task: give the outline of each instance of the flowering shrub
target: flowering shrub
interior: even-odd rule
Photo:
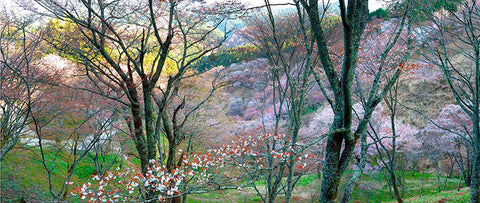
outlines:
[[[159,199],[161,200],[163,196],[174,196],[180,194],[180,185],[185,178],[194,176],[195,172],[193,170],[185,169],[175,169],[169,172],[167,171],[165,167],[157,166],[157,164],[154,160],[150,160],[151,166],[145,175],[142,174],[139,167],[130,165],[127,169],[121,171],[118,167],[115,171],[107,171],[104,176],[91,176],[94,183],[88,182],[74,189],[71,193],[74,197],[78,195],[80,199],[84,200],[85,198],[89,202],[106,202],[127,201],[137,199],[136,191],[146,191],[144,190],[154,191],[159,194]]]
[[[122,171],[119,167],[114,171],[107,171],[104,176],[92,176],[92,182],[88,182],[74,189],[71,194],[89,202],[102,202],[135,201],[141,199],[142,194],[146,191],[153,192],[160,201],[164,199],[194,192],[206,192],[212,183],[240,189],[249,184],[248,182],[236,186],[236,182],[247,175],[246,173],[237,177],[229,177],[218,170],[226,167],[227,165],[242,169],[248,173],[249,176],[261,170],[272,170],[267,168],[266,161],[267,156],[273,158],[277,163],[295,160],[299,169],[303,169],[308,166],[307,161],[315,156],[308,154],[301,154],[307,146],[300,142],[295,146],[288,146],[284,144],[289,142],[284,134],[273,135],[269,133],[258,136],[251,135],[245,138],[240,138],[232,142],[232,144],[209,150],[205,153],[194,153],[183,159],[175,169],[169,171],[163,166],[154,160],[150,160],[150,166],[145,173],[142,173],[139,167],[131,165]],[[263,147],[266,142],[277,141],[281,147],[276,150],[265,151]],[[213,170],[218,173],[212,174]]]

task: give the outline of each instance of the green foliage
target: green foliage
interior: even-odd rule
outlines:
[[[32,152],[24,150],[17,150],[14,155],[10,156],[0,164],[0,168],[2,179],[2,192],[9,191],[13,194],[24,194],[22,196],[44,200],[48,200],[50,197],[48,193],[48,184],[44,170],[41,165],[32,158]],[[458,184],[458,177],[447,178],[447,182],[445,192],[438,193],[437,190],[436,174],[422,173],[405,172],[402,181],[406,187],[415,197],[410,197],[406,192],[404,195],[406,202],[435,202],[443,199],[449,202],[464,202],[468,201],[468,190],[456,191]],[[353,197],[356,201],[383,202],[393,201],[382,173],[363,174],[359,185],[354,192]],[[240,191],[234,190],[227,190],[215,191],[203,194],[195,195],[189,195],[188,202],[210,202],[219,201],[236,202],[235,200],[246,202],[261,202],[260,198],[254,194],[253,188],[247,187]],[[93,174],[94,166],[91,159],[85,158],[79,164],[75,170],[72,180],[78,185],[89,180],[89,176]],[[304,174],[298,181],[296,191],[312,193],[311,198],[319,186],[318,174]],[[68,167],[68,161],[63,157],[68,157],[69,153],[65,152],[60,152],[60,157],[57,162],[58,166],[54,173],[54,187],[60,186],[62,178],[66,175]],[[349,170],[341,181],[344,186],[354,171]],[[46,148],[46,152],[47,156],[53,156],[53,148]],[[15,200],[16,196],[4,196],[2,200]],[[136,158],[129,160],[135,164],[140,164],[140,160]],[[257,181],[257,186],[261,189],[264,185],[263,181]],[[104,158],[107,160],[113,159],[115,155],[108,155]],[[445,176],[441,177],[442,189],[445,180]],[[312,199],[301,199],[309,202]],[[423,188],[421,190],[422,180],[423,175]],[[26,192],[32,193],[27,195]],[[279,199],[283,198],[279,195]]]
[[[389,17],[387,15],[387,11],[385,9],[381,8],[378,9],[370,13],[369,14],[369,18],[373,18],[371,17],[376,16],[376,18],[385,18]]]
[[[217,191],[213,191],[208,193],[204,193],[196,195],[198,197],[204,198],[207,199],[223,199],[227,194],[228,196],[229,191],[227,190],[219,190]]]
[[[403,8],[405,8],[405,4],[408,2],[413,3],[409,9],[409,16],[413,19],[421,23],[429,19],[429,15],[442,9],[444,9],[450,12],[456,12],[459,5],[461,4],[462,0],[418,0],[414,1],[403,1],[397,4],[391,4],[387,10],[387,13],[392,16],[401,15]]]
[[[15,150],[13,154],[9,156],[0,163],[0,170],[1,184],[0,191],[1,195],[0,202],[6,202],[16,200],[23,197],[28,199],[29,198],[35,199],[39,201],[49,199],[48,185],[42,177],[44,177],[42,166],[27,156],[26,156],[28,152],[24,151]]]
[[[323,28],[326,29],[331,29],[335,27],[341,23],[341,17],[336,15],[331,15],[329,16],[325,16],[321,23]]]
[[[132,158],[130,161],[135,165],[141,165],[141,160],[138,158]]]
[[[441,9],[444,9],[451,12],[456,12],[457,10],[458,5],[463,1],[461,0],[435,0],[437,1],[432,1],[432,9],[435,11],[437,11]]]
[[[313,174],[308,174],[304,175],[299,179],[297,184],[300,186],[306,186],[311,184],[315,181],[318,180],[318,174],[316,173],[311,173]]]
[[[404,196],[405,202],[437,202],[443,199],[449,202],[469,202],[468,190],[456,191],[458,184],[458,177],[447,178],[446,191],[438,193],[436,182],[437,177],[435,174],[423,173],[423,190],[421,188],[422,174],[420,173],[405,172],[402,181],[406,187],[414,196],[410,197],[405,191]],[[354,190],[353,199],[357,202],[395,202],[392,198],[382,173],[363,174],[359,186]],[[223,191],[215,191],[203,194],[195,195],[189,195],[188,202],[217,202],[220,200],[233,200],[227,202],[238,202],[233,199],[243,202],[261,202],[261,198],[256,195],[252,196],[255,192],[252,187],[242,188],[242,191],[231,190]],[[296,193],[310,193],[310,199],[296,199],[303,202],[317,201],[315,194],[318,190],[320,181],[317,174],[313,173],[304,175],[297,181]],[[341,189],[347,183],[350,177],[355,172],[352,170],[347,170],[346,175],[342,180],[342,184]],[[265,183],[262,181],[255,181],[257,187],[262,190]],[[441,177],[442,189],[445,180],[444,176]],[[277,200],[280,200],[285,197],[280,195]],[[422,194],[419,193],[422,190]]]
[[[45,41],[49,44],[44,51],[44,53],[49,54],[57,54],[63,58],[75,62],[81,62],[85,60],[84,56],[90,59],[100,58],[98,51],[86,40],[81,32],[79,27],[74,23],[70,21],[64,21],[56,18],[52,18],[47,22],[46,27],[48,31],[45,37]],[[106,50],[111,53],[112,49],[106,44]]]
[[[80,179],[86,179],[88,178],[93,174],[95,170],[91,162],[81,161],[77,166],[75,169],[74,174],[75,175]]]
[[[252,45],[248,45],[244,46],[240,46],[233,48],[227,48],[219,50],[218,52],[204,57],[196,62],[194,66],[196,66],[198,71],[202,72],[210,69],[217,66],[222,66],[227,67],[234,63],[238,63],[241,62],[251,60],[262,57],[265,57],[265,53],[262,53],[256,46]]]

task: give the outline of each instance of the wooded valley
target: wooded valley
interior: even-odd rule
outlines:
[[[480,1],[474,0],[262,0],[3,0],[0,5],[0,202],[322,202],[480,202]]]

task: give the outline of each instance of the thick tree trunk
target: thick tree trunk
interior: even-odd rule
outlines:
[[[131,96],[132,101],[131,110],[133,120],[134,132],[134,139],[137,151],[138,152],[141,164],[141,170],[143,174],[147,174],[147,168],[149,165],[149,160],[147,144],[144,137],[143,128],[143,117],[140,103],[139,102],[136,90],[135,91],[134,87],[128,90]],[[147,190],[145,192],[145,197],[148,201],[153,198],[155,194],[151,191]]]
[[[268,202],[271,203],[275,202],[275,201],[282,177],[282,173],[283,174],[285,169],[285,165],[283,163],[279,168],[278,176],[271,179],[274,179],[274,181],[271,185],[271,188],[269,188],[270,192],[268,195]],[[275,176],[274,173],[273,176]]]
[[[148,154],[144,137],[143,131],[142,114],[141,107],[138,103],[136,104],[132,104],[131,108],[134,126],[134,139],[141,163],[141,167],[142,173],[146,173],[147,172],[148,160]]]
[[[157,153],[156,143],[157,139],[155,139],[155,129],[154,127],[155,121],[152,102],[151,96],[150,92],[145,92],[147,90],[144,90],[144,100],[145,118],[145,127],[146,135],[148,159],[156,159],[156,151]],[[148,88],[145,85],[144,86],[144,88]]]
[[[472,164],[471,189],[471,193],[470,203],[480,203],[480,108],[480,76],[480,56],[479,51],[475,45],[474,49],[476,53],[476,57],[475,60],[476,64],[475,69],[475,93],[477,93],[473,95],[474,100],[473,111],[473,116],[472,120],[473,128],[472,132],[473,136],[473,155],[474,153]]]
[[[177,168],[176,161],[177,144],[176,146],[174,139],[173,142],[169,140],[169,147],[167,160],[166,167],[168,171],[173,170]],[[171,203],[181,203],[182,201],[182,196],[175,196],[177,197],[173,197],[165,199],[164,202]]]
[[[325,203],[335,202],[338,195],[338,186],[340,182],[341,174],[339,166],[339,162],[340,152],[342,144],[343,136],[344,133],[340,132],[336,132],[331,136],[328,137],[326,149],[325,160],[324,164],[323,177],[321,189],[321,195],[320,202]]]
[[[311,23],[310,24],[317,44],[321,62],[331,87],[334,93],[334,104],[331,103],[335,116],[331,129],[332,134],[328,136],[326,145],[324,167],[320,201],[325,203],[334,202],[338,195],[338,187],[341,178],[351,158],[356,143],[358,139],[351,133],[352,115],[352,86],[357,57],[360,38],[366,25],[368,16],[368,0],[350,0],[347,7],[344,1],[340,1],[340,9],[344,31],[344,59],[342,65],[341,77],[337,73],[329,55],[328,47],[319,15],[319,11],[318,0],[309,0],[308,3],[304,0],[302,4],[306,9]],[[344,142],[344,151],[341,150]]]
[[[176,158],[176,151],[177,147],[174,140],[172,141],[169,140],[169,147],[167,160],[166,165],[167,170],[172,170],[176,168],[176,162],[175,164]]]
[[[291,147],[294,148],[296,144],[298,139],[298,135],[300,128],[301,123],[300,118],[298,115],[301,115],[302,105],[303,107],[303,101],[298,103],[300,103],[299,105],[297,102],[298,108],[299,108],[297,112],[291,112],[290,116],[293,121],[292,120],[293,129],[291,133]],[[287,190],[285,193],[285,203],[290,202],[294,187],[294,183],[293,179],[295,168],[295,157],[291,156],[288,164],[287,165],[288,169],[287,184]]]

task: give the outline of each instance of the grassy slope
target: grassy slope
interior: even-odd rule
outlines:
[[[464,189],[458,192],[456,191],[458,183],[458,178],[447,178],[445,192],[437,193],[437,176],[427,173],[423,175],[423,190],[421,195],[420,193],[422,182],[422,175],[416,172],[414,177],[412,173],[407,172],[405,175],[405,184],[407,189],[412,193],[413,197],[404,192],[404,197],[407,202],[437,202],[443,199],[449,202],[464,202],[468,200],[468,190]],[[356,189],[353,196],[354,202],[396,202],[391,197],[388,188],[383,180],[383,175],[379,173],[368,175],[364,175],[360,184]],[[189,196],[188,202],[192,203],[203,202],[261,202],[261,199],[256,194],[253,188],[245,188],[240,191],[233,190],[221,191],[217,191],[209,193]],[[294,202],[317,202],[319,196],[320,180],[318,180],[316,174],[310,174],[302,177],[297,186],[293,198]],[[445,180],[444,176],[441,177],[442,189]],[[283,201],[283,196],[279,195],[277,201]],[[342,182],[342,186],[348,181],[345,177]],[[263,188],[263,185],[258,186]]]
[[[37,151],[33,151],[17,148],[9,154],[7,158],[0,163],[1,186],[0,191],[1,193],[0,202],[16,202],[23,197],[27,202],[36,201],[42,202],[50,199],[49,186],[46,172],[42,165],[35,159],[39,157]],[[94,165],[90,158],[85,157],[77,166],[71,180],[77,185],[81,183],[86,182],[89,177],[94,171]],[[67,161],[62,157],[68,157],[68,153],[61,152],[56,167],[53,172],[53,185],[54,191],[58,191],[61,187],[63,181],[66,176],[68,167]],[[67,191],[71,190],[72,186],[67,187]],[[52,151],[47,151],[47,155]]]
[[[383,175],[379,173],[375,174],[369,175],[364,176],[362,181],[358,187],[354,194],[354,199],[360,202],[385,202],[392,201],[392,199],[386,183],[383,179]],[[410,172],[406,172],[405,175],[404,184],[408,191],[415,197],[438,196],[442,193],[438,193],[437,184],[437,176],[432,174],[427,173],[423,174],[423,182],[422,179],[422,175],[418,173],[413,174]],[[448,178],[445,185],[445,177],[446,176],[441,176],[441,189],[447,191],[456,190],[458,186],[458,177]],[[406,192],[403,193],[405,200],[412,197]],[[446,189],[443,189],[444,184]],[[422,181],[423,183],[423,189],[422,186]]]
[[[48,184],[44,170],[40,164],[32,158],[33,156],[30,151],[21,150],[17,150],[0,164],[2,202],[17,202],[22,196],[27,200],[45,201],[49,199]],[[407,171],[404,181],[407,189],[411,192],[414,197],[409,196],[405,191],[404,196],[407,202],[433,202],[442,200],[448,200],[448,202],[463,202],[467,201],[469,192],[465,189],[457,192],[458,178],[447,178],[445,192],[438,193],[436,186],[437,181],[436,176],[428,173],[423,174],[423,183],[422,196],[420,193],[422,182],[422,177],[420,173],[413,174]],[[388,202],[393,201],[390,195],[388,188],[383,180],[383,175],[379,173],[373,173],[364,175],[360,184],[356,189],[354,196],[354,202]],[[261,199],[252,188],[244,188],[240,191],[234,190],[217,191],[209,193],[197,195],[189,195],[189,202],[261,202]],[[294,202],[315,202],[318,198],[319,194],[320,182],[316,174],[309,174],[303,176],[299,181],[293,196]],[[73,179],[76,184],[86,180],[93,171],[93,164],[85,159],[78,167]],[[67,166],[64,160],[60,160],[58,169],[53,172],[58,183],[65,174]],[[353,171],[348,171],[346,177],[342,181],[343,185],[347,182],[347,178]],[[259,181],[257,185],[263,192],[263,184]],[[442,191],[445,178],[441,176]],[[283,196],[279,194],[278,201],[282,201]]]
[[[470,196],[470,191],[468,188],[464,188],[459,191],[455,190],[445,191],[440,193],[429,195],[413,197],[411,198],[405,199],[405,202],[410,203],[416,203],[437,202],[441,202],[458,203],[462,203],[469,202]],[[395,202],[397,201],[393,201],[391,202]]]

